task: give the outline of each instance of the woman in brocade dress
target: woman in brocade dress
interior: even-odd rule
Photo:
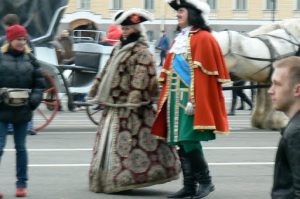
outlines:
[[[151,127],[155,116],[155,112],[152,105],[158,93],[157,88],[157,80],[155,67],[154,56],[149,51],[144,29],[140,23],[151,19],[149,13],[141,9],[132,9],[117,13],[114,19],[116,23],[121,25],[123,33],[120,42],[116,44],[103,70],[98,74],[88,95],[88,102],[100,104],[104,107],[103,113],[99,123],[90,170],[90,191],[97,192],[112,193],[167,182],[178,178],[178,174],[180,170],[180,162],[173,147],[168,146],[165,142],[156,139],[151,133]]]

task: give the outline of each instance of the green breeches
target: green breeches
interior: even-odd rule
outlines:
[[[200,142],[186,141],[184,141],[177,144],[181,147],[182,145],[183,150],[188,153],[189,152],[190,152],[197,149],[198,150],[202,153],[200,154],[203,154],[203,151],[202,146]]]

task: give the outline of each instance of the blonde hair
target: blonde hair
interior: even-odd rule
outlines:
[[[288,72],[291,85],[294,85],[300,83],[300,57],[295,56],[292,56],[276,61],[273,65],[275,69],[278,68],[288,68]]]
[[[4,53],[8,52],[9,47],[9,43],[5,43],[1,48],[1,52]],[[26,53],[27,54],[32,52],[31,48],[26,44],[25,47],[24,53]]]

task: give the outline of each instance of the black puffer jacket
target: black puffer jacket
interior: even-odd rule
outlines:
[[[7,105],[2,101],[0,104],[0,121],[16,123],[23,122],[31,121],[33,109],[34,111],[40,103],[42,99],[43,93],[45,86],[45,80],[42,74],[42,70],[36,62],[33,62],[33,58],[27,53],[20,53],[12,50],[8,48],[7,51],[3,50],[0,53],[0,88],[6,87],[7,88],[26,88],[31,89],[29,103],[26,105],[18,107],[12,107]]]
[[[272,199],[300,199],[300,110],[289,122],[286,128],[281,132],[282,136],[280,140],[276,157],[274,173],[274,181],[272,191]]]

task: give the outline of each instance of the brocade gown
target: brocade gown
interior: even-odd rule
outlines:
[[[100,120],[93,151],[93,155],[89,174],[90,178],[90,190],[96,192],[112,193],[167,182],[178,178],[180,170],[180,162],[174,148],[151,134],[151,128],[155,115],[155,111],[153,107],[154,100],[157,96],[157,80],[154,60],[143,37],[137,41],[126,45],[120,48],[120,44],[116,46],[102,73],[98,75],[98,79],[92,88],[89,95],[99,98],[104,107],[103,113]],[[105,88],[108,88],[108,100],[104,102],[101,99],[101,94],[105,93],[101,86],[106,79],[107,81],[108,70],[112,75],[112,82],[106,82]],[[115,70],[113,73],[107,69]]]

